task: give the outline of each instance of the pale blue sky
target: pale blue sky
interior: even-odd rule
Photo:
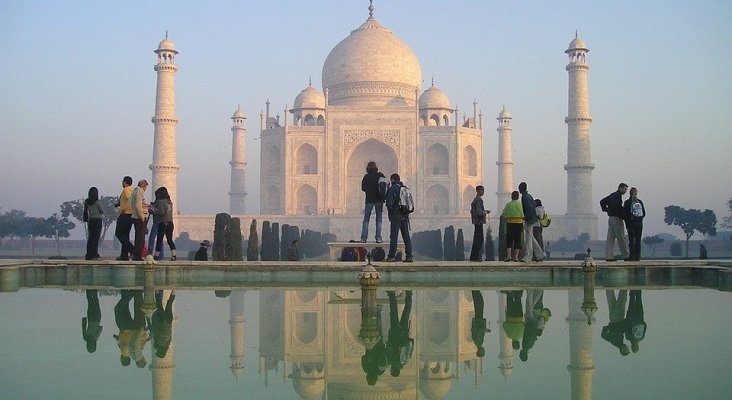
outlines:
[[[0,1],[0,184],[0,212],[18,208],[38,216],[52,214],[64,200],[84,197],[89,186],[98,186],[102,194],[117,195],[122,175],[149,178],[152,147],[156,57],[153,51],[167,31],[179,50],[176,86],[178,124],[179,206],[182,213],[214,213],[228,210],[231,143],[230,118],[239,104],[247,115],[248,209],[256,212],[259,204],[259,144],[257,140],[260,113],[268,97],[275,113],[280,113],[311,80],[321,90],[321,65],[332,48],[368,17],[366,0],[155,2],[115,1]],[[503,104],[513,116],[514,182],[527,181],[534,196],[542,198],[550,213],[566,213],[566,131],[567,96],[566,49],[576,29],[589,48],[589,74],[594,193],[596,202],[623,181],[638,188],[648,210],[645,233],[680,232],[663,224],[663,207],[669,204],[715,210],[719,219],[728,214],[725,203],[732,195],[730,150],[732,145],[732,4],[728,1],[609,1],[491,1],[375,0],[375,17],[411,47],[421,62],[425,90],[432,76],[453,104],[472,114],[472,101],[476,98],[484,115],[486,203],[495,210],[496,117]],[[605,218],[600,214],[600,236],[604,236]]]

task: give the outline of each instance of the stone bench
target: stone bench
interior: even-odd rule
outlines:
[[[384,250],[386,256],[388,256],[389,244],[388,242],[377,243],[373,242],[327,242],[329,249],[329,260],[336,261],[338,260],[343,249],[349,247],[366,249],[370,253],[374,249],[380,247]],[[405,254],[404,242],[397,242],[397,251],[401,251],[402,254]]]

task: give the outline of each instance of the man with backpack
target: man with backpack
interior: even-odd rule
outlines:
[[[365,194],[365,202],[364,215],[361,234],[360,241],[366,243],[368,235],[368,230],[372,209],[375,210],[376,217],[375,238],[376,243],[382,243],[382,224],[383,206],[386,195],[387,187],[387,182],[383,173],[379,172],[377,165],[373,160],[367,163],[366,173],[362,179],[361,188]]]
[[[399,174],[395,173],[390,176],[391,184],[387,193],[385,201],[387,206],[388,216],[390,223],[390,243],[388,256],[386,262],[395,262],[396,258],[397,243],[399,232],[401,232],[405,247],[405,257],[404,262],[412,262],[412,246],[409,231],[409,214],[414,211],[414,205],[411,191],[402,183]]]

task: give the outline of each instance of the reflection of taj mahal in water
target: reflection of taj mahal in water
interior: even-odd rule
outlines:
[[[489,159],[483,152],[484,126],[482,113],[474,101],[466,117],[433,82],[426,90],[420,91],[423,80],[420,62],[409,46],[374,18],[372,5],[367,19],[332,49],[322,66],[322,91],[310,84],[296,96],[292,108],[283,110],[285,117],[271,116],[270,102],[260,117],[261,141],[260,198],[261,216],[246,215],[245,154],[246,114],[238,108],[233,116],[230,203],[230,213],[246,220],[253,218],[266,219],[333,233],[343,239],[358,238],[363,204],[360,182],[368,161],[375,161],[386,176],[397,171],[414,193],[417,209],[412,220],[412,231],[441,228],[450,224],[466,229],[470,227],[469,210],[477,185],[491,186],[492,178],[483,176],[484,162]],[[587,48],[582,40],[575,38],[567,49],[569,80],[568,132],[567,185],[567,214],[553,213],[552,229],[545,234],[550,241],[561,236],[572,238],[585,232],[597,237],[597,217],[593,214],[591,173],[594,167],[591,161],[589,129],[591,120],[587,98]],[[174,84],[176,48],[167,36],[158,47],[158,83],[155,122],[155,147],[152,165],[154,187],[167,186],[175,203],[177,187]],[[486,198],[486,205],[497,215],[514,190],[511,139],[511,116],[504,108],[498,115],[496,202]],[[213,216],[177,216],[176,229],[190,233],[193,238],[209,238],[213,228]]]
[[[501,326],[507,322],[507,294],[502,291],[484,290],[486,315],[498,315],[484,341],[485,357],[477,357],[471,330],[475,309],[470,290],[414,290],[408,324],[408,336],[414,340],[412,351],[398,377],[391,376],[388,366],[373,386],[367,383],[362,358],[377,340],[391,340],[390,306],[385,290],[379,290],[374,302],[379,306],[381,330],[367,330],[361,294],[357,291],[318,289],[293,290],[279,289],[266,289],[259,291],[259,354],[245,354],[245,322],[252,316],[245,316],[246,290],[234,289],[228,297],[231,353],[228,362],[236,379],[241,379],[244,374],[258,374],[262,386],[274,379],[284,379],[290,382],[295,393],[304,399],[442,399],[450,393],[456,379],[465,379],[477,386],[492,375],[501,374],[500,380],[510,380],[519,351],[512,348],[512,340]],[[568,324],[569,355],[567,368],[572,400],[591,400],[594,369],[592,353],[593,330],[584,311],[588,303],[595,304],[592,289],[573,288],[568,290],[569,314],[564,321]],[[171,398],[175,370],[175,337],[164,360],[152,355],[153,388],[155,399]],[[396,291],[396,309],[403,317],[405,308],[405,291]],[[524,301],[527,321],[530,307],[530,293],[543,295],[544,290],[526,290]],[[258,357],[259,371],[246,370],[245,365],[248,357]],[[546,329],[562,331],[561,318],[557,315]]]

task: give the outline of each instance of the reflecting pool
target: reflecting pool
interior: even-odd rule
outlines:
[[[226,288],[210,289],[151,287],[132,289],[79,287],[63,288],[25,288],[13,293],[0,293],[0,385],[3,399],[55,398],[60,399],[191,399],[214,398],[286,399],[534,399],[729,399],[732,392],[729,369],[732,354],[726,340],[732,329],[732,293],[705,288],[602,287],[468,287],[432,288],[401,286],[359,287]]]

